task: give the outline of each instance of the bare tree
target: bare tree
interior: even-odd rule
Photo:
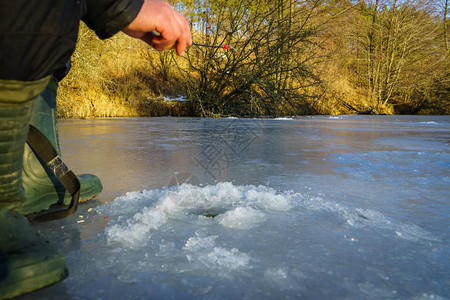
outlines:
[[[210,30],[195,33],[197,39],[212,45],[230,45],[228,50],[218,47],[191,47],[187,54],[188,67],[180,66],[180,71],[184,73],[191,101],[200,115],[208,116],[219,115],[275,115],[301,113],[300,110],[307,106],[308,99],[313,97],[307,87],[318,84],[318,79],[311,70],[316,47],[311,38],[314,34],[314,28],[310,23],[311,3],[290,0],[273,2],[269,1],[240,0],[231,2],[230,1],[216,2],[211,7],[208,21]]]
[[[412,83],[417,84],[423,77],[418,76],[416,66],[420,64],[423,69],[423,62],[428,61],[429,56],[434,52],[438,28],[420,1],[411,0],[399,2],[395,0],[385,1],[373,0],[362,13],[362,19],[355,30],[354,38],[358,47],[356,53],[357,57],[355,61],[360,79],[367,78],[362,87],[366,88],[369,101],[377,109],[389,103],[395,103],[407,95]],[[364,14],[370,15],[370,21],[364,18]]]

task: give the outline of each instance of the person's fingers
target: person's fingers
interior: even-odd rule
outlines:
[[[154,47],[158,50],[163,49],[167,50],[170,49],[175,48],[178,55],[182,55],[186,49],[187,45],[191,45],[191,34],[188,22],[179,12],[170,7],[170,11],[165,19],[165,21],[157,25],[157,30],[160,34],[160,39],[154,41]]]
[[[187,44],[187,37],[185,31],[186,30],[181,30],[180,35],[177,40],[176,47],[176,51],[179,56],[183,55],[184,51],[186,50]]]
[[[191,34],[190,30],[189,25],[186,20],[179,12],[175,11],[177,18],[178,25],[180,28],[180,35],[177,40],[176,47],[177,54],[181,56],[184,52],[186,49],[186,47],[192,43],[191,38]]]
[[[189,26],[185,18],[177,11],[173,10],[171,16],[164,25],[157,28],[160,30],[160,39],[155,39],[152,46],[153,46],[158,50],[162,49],[167,50],[174,48],[176,49],[177,54],[181,56],[185,51],[188,44],[191,44],[191,35],[190,31]]]
[[[155,49],[160,50],[158,49],[163,49],[171,44],[175,44],[180,36],[180,29],[178,23],[176,19],[176,12],[171,7],[165,20],[165,22],[159,23],[155,30],[159,32],[159,37],[154,40],[154,45]]]
[[[150,45],[158,51],[163,51],[164,49],[175,48],[178,55],[182,55],[186,49],[187,45],[191,45],[192,41],[189,25],[185,18],[177,11],[165,1],[158,1],[146,0],[143,7],[135,20],[126,27],[123,31],[127,34],[133,37],[139,38]],[[154,31],[158,33],[151,33]]]
[[[130,35],[140,39],[154,48],[156,47],[155,41],[160,38],[159,37],[157,34],[152,31],[150,32],[139,33],[139,35],[132,35],[127,32],[126,33]]]

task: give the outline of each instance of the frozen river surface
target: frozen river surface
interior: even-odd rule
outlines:
[[[102,178],[104,190],[97,198],[81,206],[74,217],[34,226],[66,256],[70,277],[63,282],[21,298],[33,299],[343,299],[448,299],[450,293],[450,116],[341,116],[337,117],[302,117],[291,119],[213,119],[153,118],[66,120],[59,124],[63,157],[75,172],[96,174]]]

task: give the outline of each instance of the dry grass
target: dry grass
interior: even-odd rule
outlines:
[[[192,99],[198,98],[197,84],[200,79],[189,68],[185,59],[179,59],[171,52],[158,53],[142,42],[120,33],[106,41],[101,41],[83,24],[80,29],[79,41],[72,59],[72,70],[66,78],[61,81],[58,96],[58,117],[67,118],[154,116],[186,116],[201,115],[211,117],[221,117],[221,112],[208,114],[203,112],[201,105],[193,107],[186,102],[172,101],[165,101],[163,96],[187,95]],[[364,89],[356,87],[341,60],[336,58],[324,60],[314,66],[322,82],[320,86],[310,87],[306,94],[321,95],[293,100],[294,105],[299,104],[295,112],[307,114],[351,114],[368,111],[371,107],[384,114],[394,114],[394,107],[391,103],[381,106],[376,103],[371,103],[365,95]],[[425,106],[420,113],[432,113],[436,111],[448,112],[448,100],[444,101],[447,94],[440,97],[444,99],[433,102],[437,108],[429,110]],[[292,114],[292,106],[287,105],[276,108],[279,114]],[[251,108],[256,111],[263,108]],[[182,71],[176,67],[181,65]]]
[[[174,115],[180,116],[187,115],[191,112],[184,102],[164,101],[162,95],[178,95],[183,89],[176,77],[161,76],[161,68],[157,67],[161,55],[142,42],[120,33],[110,39],[103,41],[99,40],[91,30],[83,24],[80,29],[79,39],[76,50],[72,58],[72,69],[68,76],[60,82],[60,86],[58,94],[58,117],[67,118],[114,117],[147,116]],[[171,72],[169,68],[166,72]]]
[[[364,90],[355,88],[351,81],[350,75],[346,72],[345,68],[340,67],[338,62],[330,60],[321,64],[318,68],[320,71],[320,77],[323,81],[322,90],[320,99],[316,101],[312,104],[315,110],[319,114],[335,115],[348,114],[363,113],[375,108],[378,113],[391,115],[395,112],[392,104],[380,105],[369,100]]]

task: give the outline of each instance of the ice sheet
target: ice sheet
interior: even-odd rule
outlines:
[[[24,299],[266,299],[444,299],[449,295],[450,243],[449,220],[450,120],[448,116],[319,116],[315,117],[296,117],[286,121],[247,119],[134,118],[93,120],[69,120],[62,122],[61,131],[64,161],[77,173],[94,173],[102,178],[105,190],[94,200],[80,206],[77,215],[64,220],[34,225],[44,237],[57,247],[66,258],[70,275],[64,282]]]

